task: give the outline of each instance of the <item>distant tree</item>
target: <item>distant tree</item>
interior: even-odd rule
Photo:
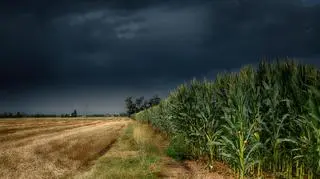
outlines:
[[[1,118],[5,118],[8,117],[8,113],[7,112],[3,112],[5,113],[1,114]]]
[[[119,115],[120,117],[124,117],[128,116],[127,113],[120,113]]]
[[[160,103],[161,99],[158,95],[154,95],[149,101],[150,107],[153,106],[158,105]]]
[[[144,103],[144,96],[141,97],[136,99],[135,105],[136,107],[136,111],[134,112],[138,112],[144,110],[143,101]]]
[[[143,109],[144,111],[144,109],[148,109],[151,105],[149,100],[144,100]]]
[[[128,97],[125,99],[127,114],[130,116],[136,112],[136,106],[133,101],[133,97],[129,96],[131,97]]]
[[[77,117],[77,111],[75,109],[71,115],[71,117]]]
[[[151,107],[159,104],[161,100],[159,96],[157,95],[156,95],[151,98],[152,99],[146,100],[145,101],[144,96],[142,96],[134,100],[133,97],[128,97],[125,99],[127,115],[131,116],[131,115],[139,112],[143,110],[147,109]]]
[[[23,115],[19,112],[17,112],[15,116],[17,118],[21,118],[22,116]]]

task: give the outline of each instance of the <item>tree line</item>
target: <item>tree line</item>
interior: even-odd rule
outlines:
[[[13,112],[3,112],[5,113],[0,113],[0,118],[17,118],[32,117],[38,118],[45,117],[57,117],[57,115],[53,114],[29,114],[21,112],[11,113]]]
[[[115,114],[100,114],[86,115],[84,116],[91,117],[98,117],[115,116],[113,117],[120,116],[131,116],[131,115],[139,112],[157,105],[160,103],[161,99],[158,95],[155,95],[149,99],[145,99],[145,97],[143,96],[136,98],[132,97],[132,96],[128,97],[125,99],[126,107],[126,111],[125,113]],[[29,114],[21,112],[11,113],[13,112],[8,112],[0,113],[0,118],[16,118],[33,117],[37,118],[48,117],[77,117],[79,116],[76,109],[71,113],[69,114],[63,114],[59,115],[53,114]]]
[[[126,98],[125,100],[126,106],[127,115],[130,116],[133,114],[137,113],[146,109],[150,108],[159,104],[161,100],[161,99],[158,95],[154,95],[153,97],[149,99],[145,99],[144,96],[138,97],[140,98],[135,98],[131,96]]]
[[[29,114],[22,112],[15,112],[17,113],[8,112],[0,113],[0,118],[19,118],[32,117],[36,118],[51,117],[77,117],[78,115],[76,110],[75,110],[70,114],[63,114],[59,115],[53,114],[40,114],[42,113],[34,114]]]

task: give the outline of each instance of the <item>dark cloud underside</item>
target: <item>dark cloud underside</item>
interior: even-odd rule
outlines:
[[[125,0],[101,1],[62,1],[53,1],[0,1],[0,49],[0,112],[4,110],[34,112],[40,111],[57,112],[68,110],[73,107],[91,105],[93,112],[121,111],[123,106],[122,101],[125,96],[132,95],[159,93],[164,95],[177,84],[195,77],[213,77],[218,71],[235,70],[246,64],[256,64],[261,57],[294,57],[304,62],[319,65],[320,43],[320,7],[316,0],[259,0],[153,0],[131,1]],[[66,105],[59,106],[59,102]]]

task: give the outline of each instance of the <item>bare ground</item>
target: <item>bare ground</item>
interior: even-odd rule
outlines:
[[[165,158],[167,159],[163,159],[163,166],[162,170],[158,173],[158,177],[161,178],[169,178],[190,179],[232,179],[234,178],[231,170],[225,165],[219,162],[214,163],[212,172],[211,170],[210,172],[206,167],[206,166],[203,162],[195,161],[187,161],[179,162],[175,161],[170,158]]]

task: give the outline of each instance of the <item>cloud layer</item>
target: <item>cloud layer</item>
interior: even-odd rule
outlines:
[[[177,84],[193,77],[204,77],[213,78],[218,71],[237,69],[246,64],[251,63],[256,64],[261,57],[295,57],[308,63],[312,63],[320,66],[318,58],[320,53],[320,7],[315,1],[283,0],[266,0],[262,1],[250,0],[156,0],[130,1],[124,0],[104,1],[59,1],[1,1],[0,9],[3,13],[0,17],[0,60],[0,96],[1,102],[0,107],[8,106],[8,98],[21,99],[25,101],[30,101],[28,111],[37,111],[32,107],[36,104],[47,104],[48,111],[58,105],[48,100],[43,102],[32,99],[36,96],[50,98],[58,88],[63,99],[68,89],[74,89],[78,95],[89,99],[94,98],[104,91],[119,97],[111,98],[113,102],[120,101],[126,95],[158,92],[164,94]],[[96,99],[97,108],[107,108],[113,105],[102,103]],[[10,110],[20,105],[22,111],[25,104],[15,103],[13,99]],[[75,103],[83,105],[83,101],[74,95]],[[121,89],[126,92],[114,94]],[[51,88],[51,92],[41,93]]]

